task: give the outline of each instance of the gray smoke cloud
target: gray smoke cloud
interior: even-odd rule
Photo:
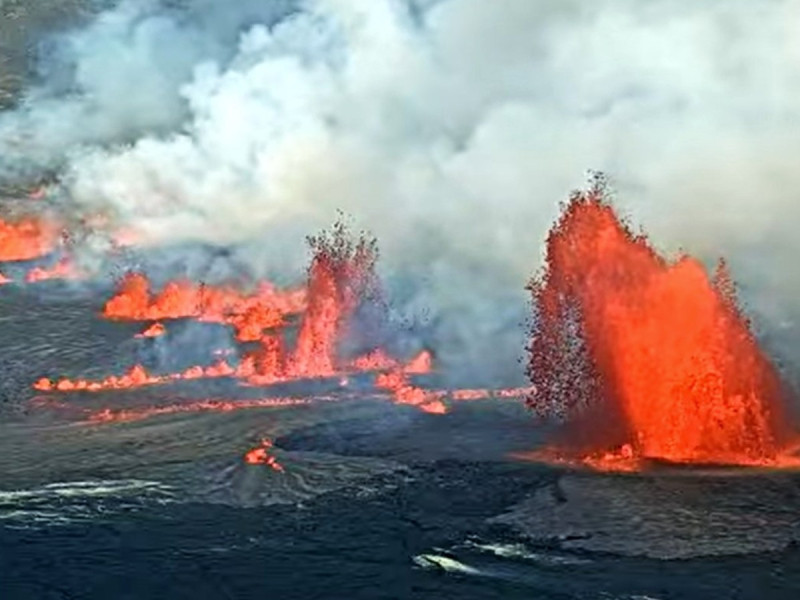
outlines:
[[[519,379],[524,330],[524,283],[539,264],[544,237],[568,191],[583,185],[588,168],[610,173],[621,208],[667,252],[683,248],[709,260],[726,254],[755,312],[791,331],[800,279],[789,263],[800,248],[793,228],[799,212],[796,159],[800,154],[800,40],[794,30],[800,16],[800,0],[737,0],[688,3],[677,0],[538,0],[312,0],[300,3],[213,0],[172,2],[126,1],[100,13],[87,27],[51,38],[41,54],[39,84],[31,87],[18,109],[0,115],[0,175],[10,179],[45,169],[61,171],[64,198],[86,213],[102,211],[141,231],[151,243],[206,242],[239,245],[239,257],[263,269],[300,269],[305,261],[302,234],[329,224],[342,209],[380,238],[383,268],[405,310],[430,312],[441,354],[481,372],[486,380]]]

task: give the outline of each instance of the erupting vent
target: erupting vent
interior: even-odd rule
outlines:
[[[237,378],[245,386],[263,386],[309,379],[335,379],[340,388],[348,388],[350,374],[373,374],[374,394],[390,396],[395,403],[414,406],[427,413],[442,414],[448,410],[445,400],[462,401],[496,397],[521,397],[528,390],[430,390],[413,383],[413,377],[430,373],[433,368],[431,353],[425,350],[405,361],[393,357],[381,348],[374,348],[362,356],[344,357],[341,348],[358,310],[366,306],[374,307],[378,322],[386,317],[379,279],[374,268],[378,257],[376,240],[363,236],[355,239],[343,224],[339,223],[329,232],[309,239],[312,255],[306,286],[288,290],[280,290],[263,281],[254,292],[246,293],[230,287],[216,287],[185,281],[172,281],[156,294],[151,293],[149,280],[142,274],[130,274],[124,278],[117,293],[104,305],[103,316],[115,320],[152,321],[137,338],[153,338],[167,335],[168,329],[161,320],[184,318],[227,324],[235,329],[240,342],[258,342],[254,348],[244,349],[238,359],[230,362],[221,356],[211,365],[196,365],[176,373],[152,374],[140,365],[134,365],[123,375],[111,375],[100,380],[40,378],[32,387],[43,392],[97,392],[167,384],[174,381],[208,378]],[[89,416],[92,422],[129,421],[162,414],[191,411],[221,411],[245,408],[307,403],[302,399],[225,402],[204,402],[139,409],[105,409]],[[286,330],[292,315],[299,315],[299,324],[293,348],[287,341]]]
[[[787,439],[781,381],[738,308],[724,262],[711,280],[700,262],[686,255],[671,263],[658,255],[643,237],[634,236],[606,201],[602,181],[586,192],[575,194],[547,238],[546,270],[530,284],[536,316],[527,371],[538,393],[527,401],[536,412],[566,418],[565,438],[551,450],[563,458],[578,458],[596,466],[614,468],[643,458],[684,463],[775,464]]]

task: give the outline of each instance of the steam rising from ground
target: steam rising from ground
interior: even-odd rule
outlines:
[[[785,263],[800,249],[792,232],[800,207],[796,201],[800,78],[799,0],[687,3],[676,0],[579,2],[568,0],[311,0],[304,3],[209,0],[181,2],[124,1],[100,14],[86,27],[51,39],[41,55],[39,80],[15,111],[0,115],[0,177],[12,178],[49,169],[62,171],[64,201],[90,213],[105,211],[159,243],[192,240],[243,244],[240,254],[259,267],[298,269],[305,263],[302,234],[331,222],[339,208],[354,216],[380,239],[383,265],[407,309],[431,308],[440,353],[458,353],[468,364],[483,364],[486,378],[518,376],[522,371],[513,359],[523,347],[524,282],[537,263],[545,234],[567,192],[582,184],[587,168],[610,172],[624,209],[669,250],[681,246],[708,259],[726,253],[737,278],[762,290],[745,296],[776,323],[790,318],[795,307],[767,301],[778,293],[790,303],[800,279]]]

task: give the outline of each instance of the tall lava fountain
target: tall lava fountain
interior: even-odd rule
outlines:
[[[788,439],[783,388],[775,368],[759,346],[746,320],[737,307],[733,287],[723,262],[711,278],[698,260],[686,255],[673,262],[659,256],[644,237],[633,235],[608,203],[601,178],[587,191],[574,194],[547,238],[546,268],[530,285],[536,315],[527,371],[538,393],[527,401],[540,414],[555,414],[567,420],[566,437],[557,452],[570,448],[586,461],[603,467],[617,459],[651,459],[684,463],[765,464],[776,462]]]

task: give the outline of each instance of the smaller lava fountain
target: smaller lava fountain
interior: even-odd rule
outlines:
[[[151,338],[166,335],[167,329],[161,320],[188,318],[225,324],[235,328],[239,342],[257,342],[257,347],[243,350],[237,365],[221,357],[209,366],[194,365],[178,373],[154,374],[137,364],[121,375],[111,375],[100,380],[62,378],[54,381],[44,376],[32,385],[39,392],[96,392],[144,387],[205,378],[236,378],[245,386],[267,386],[301,380],[338,379],[340,387],[347,388],[349,374],[373,373],[376,390],[392,397],[396,403],[414,406],[425,412],[440,414],[448,411],[442,400],[447,392],[420,388],[412,382],[412,377],[431,373],[433,356],[426,350],[405,361],[389,356],[381,347],[354,357],[344,356],[341,347],[347,338],[359,310],[367,306],[383,306],[380,280],[375,269],[378,253],[376,240],[363,234],[355,238],[340,221],[329,231],[308,239],[312,255],[305,286],[281,291],[264,281],[254,292],[245,293],[231,287],[217,287],[180,280],[170,282],[157,294],[151,293],[150,282],[144,274],[134,273],[126,275],[115,295],[104,305],[103,316],[109,319],[147,321],[152,322],[136,338]],[[105,411],[99,418],[103,421],[132,419],[138,416],[131,413]],[[296,338],[292,347],[286,335],[293,315],[300,315]],[[496,391],[472,390],[469,399],[494,397]],[[378,310],[378,320],[385,318],[386,314]],[[148,410],[143,415],[156,413]]]
[[[536,392],[527,403],[542,416],[556,415],[566,421],[562,439],[544,453],[572,460],[579,460],[599,468],[635,468],[643,459],[680,463],[775,465],[791,459],[782,455],[789,439],[782,382],[736,305],[733,287],[723,262],[712,279],[699,261],[686,255],[673,262],[659,256],[644,237],[633,235],[606,201],[604,183],[600,177],[588,191],[574,194],[547,238],[546,270],[529,284],[535,311],[528,372]]]
[[[296,348],[290,362],[289,369],[295,376],[308,376],[321,377],[334,375],[336,368],[337,347],[346,326],[360,303],[374,300],[378,293],[379,283],[374,269],[378,255],[376,240],[362,235],[356,243],[350,236],[343,223],[338,222],[330,235],[326,233],[308,239],[313,255],[308,272],[308,294],[309,302],[299,330]]]

